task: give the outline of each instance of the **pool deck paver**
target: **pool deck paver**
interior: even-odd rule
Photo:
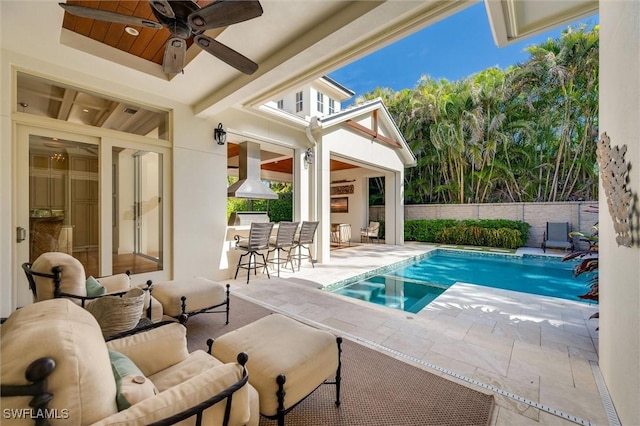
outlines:
[[[492,391],[428,367],[435,366],[519,396],[595,424],[609,423],[594,377],[591,362],[598,360],[597,320],[588,320],[598,309],[596,305],[459,283],[455,284],[419,313],[414,314],[323,291],[319,288],[434,249],[431,245],[416,244],[396,246],[380,244],[367,244],[331,251],[331,263],[312,265],[303,261],[301,271],[281,271],[280,278],[257,274],[247,285],[243,276],[231,281],[232,293],[355,339],[375,349],[389,348],[388,354],[416,366],[486,393]],[[491,421],[491,425],[575,425],[575,423],[494,391],[496,404]]]

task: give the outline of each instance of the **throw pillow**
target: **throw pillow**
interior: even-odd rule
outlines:
[[[150,379],[146,378],[137,366],[127,357],[121,353],[110,349],[109,354],[117,390],[116,401],[119,411],[124,410],[137,403],[155,395],[159,392]]]
[[[86,289],[88,297],[96,297],[104,295],[107,293],[106,288],[101,285],[93,276],[89,276],[86,281]]]

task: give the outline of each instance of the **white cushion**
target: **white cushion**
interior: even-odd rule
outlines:
[[[279,314],[272,314],[261,319],[223,335],[215,340],[212,349],[213,356],[224,362],[232,362],[240,351],[245,351],[249,357],[247,368],[249,372],[249,380],[259,393],[260,412],[266,416],[276,415],[278,405],[276,395],[278,388],[276,377],[281,374],[286,375],[285,390],[285,408],[290,408],[319,386],[323,381],[335,375],[338,364],[338,350],[335,336],[329,332],[316,329]]]
[[[224,285],[201,277],[196,277],[191,279],[168,281],[155,283],[153,286],[152,295],[162,304],[164,313],[167,315],[175,317],[182,313],[182,304],[181,297],[186,296],[186,312],[188,313],[211,307],[220,304],[224,302],[226,298],[226,290]]]
[[[149,424],[167,417],[189,408],[215,395],[240,380],[242,376],[242,369],[240,365],[235,363],[230,363],[211,368],[196,376],[153,397],[145,399],[129,408],[99,422],[93,426],[115,425],[128,426],[140,426]],[[229,425],[247,425],[251,415],[249,387],[246,385],[233,394],[232,406]],[[224,416],[226,401],[223,401],[204,411],[202,425],[220,425]],[[189,421],[181,424],[193,424],[195,417]]]
[[[107,349],[98,323],[90,313],[66,299],[53,299],[26,306],[14,312],[1,327],[1,381],[3,385],[16,384],[26,384],[25,371],[28,365],[35,360],[42,357],[52,357],[55,361],[56,367],[48,379],[48,390],[54,396],[48,407],[61,413],[68,409],[68,419],[53,420],[52,425],[86,425],[107,417],[117,412],[116,399],[116,387]],[[27,409],[31,397],[2,398],[2,409]],[[29,419],[25,424],[33,425],[33,421]]]
[[[98,282],[105,287],[108,293],[112,293],[125,291],[129,290],[130,286],[130,277],[124,273],[123,273],[97,278]]]
[[[84,267],[76,258],[65,253],[59,252],[48,252],[39,256],[33,263],[31,269],[36,272],[51,274],[53,266],[62,266],[61,281],[60,288],[62,292],[80,296],[86,296],[86,279]],[[36,284],[37,298],[38,301],[52,299],[54,296],[54,286],[53,279],[42,277],[34,276],[34,280]]]
[[[107,342],[108,348],[115,350],[123,354],[129,358],[138,366],[145,376],[149,377],[156,373],[180,362],[186,359],[189,355],[187,348],[186,333],[186,327],[178,323],[171,323],[153,329],[146,332],[133,335]]]

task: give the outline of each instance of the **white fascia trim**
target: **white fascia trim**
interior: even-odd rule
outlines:
[[[383,113],[380,118],[385,122],[387,128],[391,129],[393,135],[390,135],[402,146],[401,151],[406,167],[413,167],[417,165],[417,159],[411,150],[407,142],[392,117],[381,98],[377,98],[361,105],[353,107],[343,111],[318,119],[318,124],[323,130],[342,123],[348,120],[376,110],[381,110]]]
[[[505,15],[503,5],[501,0],[484,0],[485,8],[495,44],[500,48],[509,43],[509,32],[505,20]]]
[[[308,126],[310,122],[307,120],[294,114],[284,111],[280,109],[271,107],[267,105],[261,105],[256,108],[245,107],[244,110],[249,110],[253,109],[265,114],[269,116],[269,118],[276,118],[279,122],[284,122],[289,125],[298,128],[303,128]]]

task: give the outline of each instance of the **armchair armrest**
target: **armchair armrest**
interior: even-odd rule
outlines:
[[[3,397],[32,396],[29,406],[36,410],[46,410],[49,403],[53,397],[48,391],[47,386],[47,377],[49,377],[55,368],[55,361],[49,357],[43,357],[35,360],[28,366],[25,372],[25,378],[31,384],[18,385],[2,384],[0,387],[0,395]],[[42,426],[49,425],[45,417],[38,417],[35,421],[35,426]]]
[[[107,347],[122,353],[133,361],[147,377],[182,361],[188,357],[186,334],[186,329],[182,324],[175,322],[168,322],[147,328],[133,334],[107,342]]]
[[[100,426],[113,424],[144,425],[162,426],[174,424],[198,414],[202,414],[202,424],[245,424],[249,422],[251,413],[249,400],[248,377],[245,365],[248,358],[244,352],[238,355],[238,363],[223,364],[209,369],[157,395],[133,405],[129,408],[95,423],[94,426]]]

